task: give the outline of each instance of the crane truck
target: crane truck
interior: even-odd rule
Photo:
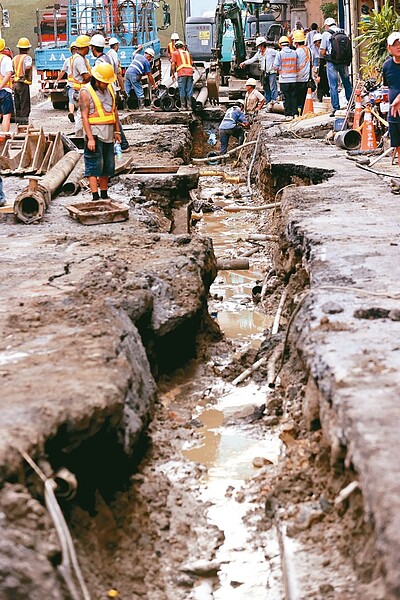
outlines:
[[[62,4],[58,3],[37,12],[37,22],[36,31],[38,39],[38,46],[35,51],[36,68],[40,78],[41,89],[44,95],[50,95],[54,108],[63,108],[67,102],[62,90],[63,84],[66,85],[66,80],[61,81],[58,90],[54,89],[54,84],[66,58],[70,56],[69,46],[80,35],[85,34],[91,36],[100,32],[105,38],[116,37],[120,43],[118,55],[124,72],[131,62],[133,53],[139,45],[153,48],[155,55],[153,63],[153,75],[157,81],[161,76],[161,47],[156,20],[156,9],[160,4],[154,0],[67,0]],[[165,14],[170,10],[165,0],[161,0]],[[164,28],[169,22],[164,13]],[[94,59],[89,55],[88,57],[93,65]]]

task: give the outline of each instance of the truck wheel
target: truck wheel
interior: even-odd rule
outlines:
[[[57,102],[53,101],[52,104],[54,109],[59,110],[65,109],[66,107],[66,103],[64,102]]]

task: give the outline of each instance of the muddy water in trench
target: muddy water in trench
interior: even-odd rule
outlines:
[[[243,420],[234,416],[252,406],[259,406],[265,403],[268,392],[267,386],[260,387],[250,382],[235,387],[224,381],[216,379],[212,390],[208,390],[203,400],[198,403],[193,416],[202,425],[198,430],[200,438],[197,443],[185,445],[183,455],[188,459],[204,465],[206,469],[202,484],[202,499],[211,504],[208,514],[209,521],[224,532],[225,540],[215,556],[222,566],[219,575],[219,584],[213,587],[213,581],[205,579],[195,589],[193,599],[213,598],[219,600],[278,599],[283,597],[280,567],[278,542],[272,530],[261,535],[257,532],[257,544],[252,539],[251,532],[246,524],[246,514],[255,507],[242,496],[241,489],[247,479],[255,475],[257,471],[252,462],[255,457],[264,457],[276,464],[280,451],[280,442],[276,434],[266,435],[255,427],[243,424]],[[210,291],[213,298],[209,303],[209,310],[220,326],[226,337],[232,341],[235,348],[241,352],[250,346],[258,348],[264,330],[272,325],[272,318],[264,313],[262,308],[253,305],[251,293],[253,286],[263,278],[263,273],[256,269],[247,271],[220,271]],[[199,233],[212,238],[216,257],[236,257],[243,242],[237,241],[254,232],[255,227],[245,211],[237,213],[218,212],[206,213],[196,226]],[[233,186],[219,184],[215,178],[202,180],[201,194],[203,198],[213,198],[215,204],[222,206],[233,202],[220,196],[212,196],[218,191],[228,193]]]

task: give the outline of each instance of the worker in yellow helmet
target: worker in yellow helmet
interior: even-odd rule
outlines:
[[[18,124],[28,124],[31,110],[30,91],[30,87],[32,83],[32,57],[28,54],[31,47],[29,39],[25,37],[21,37],[16,44],[19,52],[13,59],[13,67],[14,73],[13,82],[13,87],[15,110],[15,122]]]
[[[75,135],[78,137],[83,137],[83,131],[81,114],[79,108],[79,91],[84,85],[90,81],[91,77],[91,70],[89,62],[86,57],[89,52],[91,38],[86,35],[80,35],[75,39],[76,53],[73,55],[71,63],[71,83],[74,90],[74,96],[73,96],[76,112],[75,117]],[[72,121],[71,117],[68,118]]]
[[[85,175],[88,179],[93,200],[108,199],[108,183],[109,177],[113,176],[115,171],[114,142],[120,145],[121,141],[121,136],[115,97],[115,93],[112,86],[116,79],[113,67],[107,63],[100,63],[92,68],[91,81],[80,90],[79,102],[85,136],[84,154],[85,168]]]

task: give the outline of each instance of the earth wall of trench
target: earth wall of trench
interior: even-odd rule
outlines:
[[[363,496],[365,517],[373,526],[389,599],[400,598],[400,573],[398,567],[400,548],[400,440],[398,433],[399,417],[400,358],[399,261],[400,226],[398,222],[398,198],[391,193],[387,182],[363,170],[345,158],[345,151],[319,140],[294,139],[282,129],[270,128],[267,122],[261,131],[260,159],[257,175],[259,187],[270,201],[271,184],[280,193],[283,234],[275,258],[285,276],[303,272],[302,280],[309,281],[309,286],[296,299],[298,313],[291,324],[289,347],[298,354],[308,379],[303,402],[303,416],[309,428],[322,427],[325,441],[330,446],[332,467],[349,470],[358,482]]]
[[[172,224],[165,212],[172,214],[176,198],[175,187],[163,177],[164,214],[151,198],[150,183],[140,203],[130,202],[129,221],[92,227],[82,225],[70,219],[65,207],[72,199],[62,196],[54,199],[41,224],[31,226],[15,223],[13,215],[3,216],[0,226],[1,239],[0,358],[0,598],[63,599],[65,591],[55,568],[60,562],[60,544],[49,516],[43,505],[43,485],[22,458],[27,453],[49,477],[62,466],[70,468],[83,484],[76,500],[90,512],[96,488],[106,496],[121,487],[146,447],[145,431],[152,417],[158,376],[178,366],[195,354],[197,333],[210,331],[207,304],[208,289],[216,275],[216,262],[210,240],[171,234]],[[110,192],[128,203],[141,183],[128,177],[124,183],[114,182]],[[190,152],[190,134],[173,138],[167,155],[181,155]],[[147,151],[147,164],[163,164],[163,156]],[[154,137],[157,131],[148,126],[147,134]],[[88,200],[82,194],[73,201]],[[168,188],[170,192],[170,204],[167,208]]]

